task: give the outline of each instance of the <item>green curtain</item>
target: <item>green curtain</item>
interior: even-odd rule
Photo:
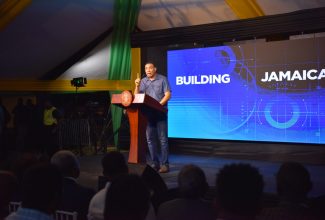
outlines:
[[[129,80],[131,73],[131,53],[130,34],[136,26],[138,16],[141,4],[141,0],[115,0],[114,7],[113,27],[114,27],[112,35],[108,77],[109,80]],[[122,108],[112,105],[111,109],[115,146],[118,147],[118,131],[121,125]],[[115,93],[119,93],[122,91],[110,91],[110,96]]]

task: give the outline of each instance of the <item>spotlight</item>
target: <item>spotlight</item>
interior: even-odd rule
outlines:
[[[79,77],[77,78],[73,78],[71,81],[71,86],[78,87],[84,87],[85,85],[86,83],[87,85],[87,79],[83,77]]]

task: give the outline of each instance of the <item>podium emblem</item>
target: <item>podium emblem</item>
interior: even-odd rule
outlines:
[[[127,90],[126,90],[122,92],[121,95],[121,104],[125,107],[129,107],[131,104],[133,100],[133,96],[131,92]]]

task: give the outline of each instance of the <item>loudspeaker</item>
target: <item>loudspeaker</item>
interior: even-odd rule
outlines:
[[[160,204],[166,200],[167,191],[168,189],[166,184],[158,172],[148,165],[144,164],[130,164],[132,163],[128,164],[129,172],[130,173],[136,174],[140,176],[144,181],[151,192],[151,200],[154,207],[157,210]]]

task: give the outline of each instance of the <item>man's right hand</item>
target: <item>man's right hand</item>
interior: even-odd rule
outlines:
[[[139,78],[138,77],[135,81],[136,88],[137,87],[141,86],[140,85],[140,83],[141,79]]]
[[[135,81],[135,85],[134,94],[138,94],[139,92],[140,87],[140,83],[141,79],[138,77]]]

